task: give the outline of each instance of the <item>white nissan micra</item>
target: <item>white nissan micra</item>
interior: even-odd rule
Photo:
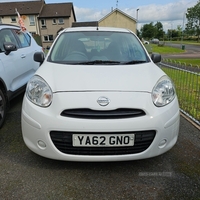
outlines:
[[[54,42],[46,58],[43,53],[35,53],[34,60],[40,62],[41,66],[30,80],[27,86],[22,108],[22,128],[23,138],[27,146],[35,153],[48,158],[69,161],[120,161],[142,159],[153,157],[162,154],[172,148],[175,144],[178,138],[180,117],[179,106],[174,86],[169,77],[155,64],[161,61],[161,56],[158,54],[149,55],[140,41],[134,33],[125,29],[97,27],[68,28],[61,32]]]

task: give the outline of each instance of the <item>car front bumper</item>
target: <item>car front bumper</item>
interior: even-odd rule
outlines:
[[[143,159],[157,156],[166,152],[174,146],[178,138],[180,117],[178,101],[176,97],[169,105],[162,107],[156,107],[152,102],[150,93],[124,92],[70,92],[66,93],[58,93],[54,94],[52,104],[47,108],[42,108],[35,105],[28,100],[25,95],[23,102],[22,111],[22,133],[25,144],[35,153],[48,158],[69,161],[96,161],[121,161]],[[115,134],[123,134],[129,132],[131,132],[136,135],[141,133],[145,136],[148,131],[155,132],[155,137],[152,138],[152,141],[144,151],[133,153],[114,153],[110,155],[106,153],[101,155],[89,154],[91,153],[81,154],[81,146],[79,149],[80,153],[68,153],[60,151],[54,144],[51,135],[52,132],[57,133],[61,133],[64,146],[66,140],[71,140],[71,136],[70,138],[65,137],[65,135],[78,133],[85,134],[89,134],[93,133],[98,134],[106,134],[110,133]],[[90,109],[95,110],[100,110],[104,111],[109,110],[114,110],[118,108],[135,108],[143,110],[146,114],[144,116],[121,119],[84,119],[65,117],[61,116],[61,112],[66,109],[77,108],[88,108],[88,104]],[[101,96],[105,96],[110,98],[110,104],[104,107],[98,105],[97,100]],[[91,147],[92,150],[97,147]],[[71,150],[75,147],[71,146]]]

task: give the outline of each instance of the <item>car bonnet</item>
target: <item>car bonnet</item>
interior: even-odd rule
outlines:
[[[142,64],[130,65],[75,65],[57,64],[48,62],[44,62],[42,66],[39,69],[36,74],[40,76],[48,83],[51,88],[53,92],[73,91],[122,91],[151,92],[159,78],[166,74],[157,66],[151,62]]]

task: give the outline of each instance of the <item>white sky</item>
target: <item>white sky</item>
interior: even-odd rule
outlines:
[[[63,0],[45,0],[46,3],[52,3],[71,2],[73,3],[75,11],[77,21],[98,21],[110,12],[112,8],[115,9],[116,7],[126,13],[132,17],[136,19],[137,17],[137,10],[138,8],[138,28],[140,29],[143,24],[147,24],[151,22],[155,23],[158,21],[162,23],[164,27],[164,30],[172,29],[176,29],[178,25],[183,26],[183,22],[186,23],[185,13],[188,8],[192,7],[197,4],[198,0],[142,0],[138,1],[130,0],[98,0],[100,1],[94,0],[73,0],[69,1]],[[15,2],[21,0],[0,0],[0,2]],[[20,1],[26,1],[22,0]]]

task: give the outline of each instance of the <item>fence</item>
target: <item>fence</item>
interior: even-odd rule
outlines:
[[[178,62],[179,63],[171,61],[173,60],[167,59],[163,59],[161,63],[160,62],[160,66],[165,73],[172,79],[175,85],[180,107],[181,112],[185,114],[186,115],[197,124],[200,125],[200,67],[198,66],[191,66],[193,65],[188,66],[185,64]]]

